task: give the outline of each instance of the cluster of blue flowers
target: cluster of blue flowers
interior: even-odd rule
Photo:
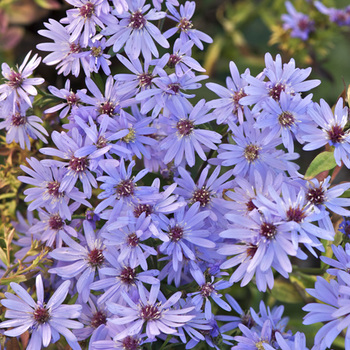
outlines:
[[[30,338],[27,350],[38,350],[64,337],[73,350],[80,349],[84,340],[90,349],[141,349],[146,344],[161,340],[172,345],[180,343],[188,350],[201,342],[219,350],[226,344],[234,349],[306,350],[305,334],[288,332],[282,306],[269,309],[262,301],[259,312],[243,310],[230,294],[220,294],[238,282],[242,287],[252,282],[262,293],[273,288],[276,274],[288,278],[292,270],[291,257],[304,260],[311,254],[316,257],[325,250],[323,240],[334,240],[335,232],[331,218],[332,213],[350,217],[350,199],[341,197],[350,187],[350,183],[333,185],[331,176],[307,180],[298,171],[295,143],[303,144],[303,150],[333,149],[336,165],[350,167],[350,134],[346,129],[348,110],[341,98],[333,109],[323,100],[318,103],[305,93],[318,86],[321,81],[308,79],[312,68],[298,69],[293,59],[284,64],[279,54],[274,59],[268,52],[265,57],[266,68],[254,78],[247,69],[242,75],[232,61],[226,88],[212,82],[205,85],[220,97],[211,101],[191,102],[205,77],[203,67],[190,55],[194,46],[201,50],[212,38],[193,27],[195,2],[187,1],[181,5],[175,0],[154,0],[150,5],[144,0],[67,0],[73,7],[60,22],[51,19],[39,33],[52,41],[38,44],[38,50],[50,52],[42,61],[48,65],[55,65],[59,74],[78,76],[85,73],[85,87],[73,92],[69,78],[62,89],[52,86],[47,88],[58,102],[46,109],[44,113],[58,113],[63,130],[50,133],[50,147],[40,148],[41,156],[28,158],[19,181],[32,186],[23,191],[29,203],[27,221],[19,215],[16,262],[36,258],[28,254],[35,239],[49,248],[51,278],[44,283],[40,273],[36,278],[34,299],[19,283],[10,283],[14,293],[7,292],[1,303],[7,309],[4,322],[0,323],[4,335],[15,338],[29,330]],[[335,277],[330,282],[320,277],[309,294],[323,302],[305,305],[305,324],[327,322],[316,335],[314,349],[326,349],[342,330],[346,329],[346,348],[350,350],[350,274],[350,246],[344,248],[333,246],[338,261],[324,258],[325,263],[335,267],[328,272]],[[43,78],[29,78],[41,61],[36,55],[29,61],[29,53],[21,66],[14,70],[3,62],[2,71],[5,82],[0,87],[1,128],[7,128],[7,142],[17,141],[22,148],[31,148],[31,139],[45,142],[48,135],[39,117],[27,115],[37,92],[34,86],[45,83]],[[111,75],[112,61],[117,61],[130,72]],[[94,81],[95,72],[105,77],[104,87]],[[154,21],[165,22],[169,28],[164,33]],[[76,300],[73,305],[63,304],[68,294]]]

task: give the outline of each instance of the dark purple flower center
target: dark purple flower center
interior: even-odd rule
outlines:
[[[178,94],[180,90],[181,86],[179,83],[172,83],[168,85],[168,90],[169,90],[175,93],[176,94]]]
[[[87,2],[86,4],[81,7],[80,8],[80,15],[86,19],[89,18],[91,18],[94,12],[94,8],[95,6],[91,2]]]
[[[236,91],[233,93],[233,97],[232,97],[234,102],[235,110],[235,111],[240,107],[241,107],[239,103],[240,99],[246,96],[247,96],[247,95],[242,88],[238,91]]]
[[[20,113],[16,112],[16,113],[12,115],[11,119],[11,123],[12,125],[17,127],[26,123],[26,116],[22,116]]]
[[[174,242],[178,242],[183,237],[184,233],[184,232],[183,228],[177,225],[169,229],[168,235],[170,239]]]
[[[131,285],[134,284],[136,274],[134,269],[130,267],[124,267],[121,271],[119,277],[122,283],[127,285]]]
[[[161,317],[161,312],[158,307],[157,305],[147,305],[141,307],[140,316],[143,319],[147,321],[160,319],[159,318]]]
[[[63,228],[64,224],[64,222],[60,215],[58,214],[53,214],[55,215],[51,215],[49,219],[49,225],[50,229],[57,231]]]
[[[241,317],[241,323],[250,329],[251,328],[256,324],[254,320],[250,314],[249,310],[248,313],[247,313],[242,316]]]
[[[295,221],[296,223],[300,223],[306,216],[305,212],[298,206],[299,207],[295,208],[290,207],[287,211],[286,213],[287,217],[287,221]]]
[[[96,143],[96,147],[99,148],[103,148],[107,146],[108,142],[108,141],[105,137],[100,135],[98,138],[97,142]]]
[[[258,209],[257,208],[253,202],[253,200],[251,199],[246,203],[247,211],[253,211],[254,209]]]
[[[74,92],[70,92],[70,93],[66,98],[68,105],[73,106],[73,105],[77,105],[77,104],[80,99],[78,97]]]
[[[138,338],[134,338],[131,336],[126,336],[122,341],[123,350],[139,350],[140,348],[140,341]]]
[[[105,258],[103,254],[103,249],[93,248],[88,254],[88,261],[91,267],[95,268],[96,267],[100,267],[104,262]]]
[[[153,207],[151,205],[147,204],[138,204],[134,209],[133,213],[136,218],[137,218],[144,212],[146,213],[146,217],[147,216],[151,215],[153,211]]]
[[[77,173],[81,173],[85,172],[88,168],[89,164],[89,159],[86,157],[78,157],[72,156],[72,157],[69,162],[69,168],[75,172]]]
[[[59,192],[60,183],[57,181],[52,181],[48,183],[46,187],[49,194],[49,195],[54,197],[59,198],[63,196],[63,193],[61,192]]]
[[[335,125],[331,127],[331,130],[328,130],[328,138],[334,143],[339,143],[343,142],[345,133],[342,127],[338,125]]]
[[[37,323],[42,324],[46,323],[50,318],[50,315],[48,310],[44,307],[38,306],[35,310],[33,314],[34,319]]]
[[[196,189],[194,192],[191,201],[194,202],[192,203],[199,202],[202,207],[205,207],[210,201],[210,193],[204,186],[200,189]]]
[[[94,57],[100,57],[102,54],[102,48],[100,47],[92,47],[91,50],[91,55]]]
[[[265,222],[261,224],[260,229],[260,234],[268,239],[270,239],[274,238],[277,233],[277,229],[276,226],[270,223]]]
[[[116,192],[119,198],[120,197],[128,197],[134,195],[135,187],[134,182],[130,179],[125,179],[127,180],[122,180],[116,187]]]
[[[144,16],[141,12],[140,10],[137,11],[131,14],[129,26],[130,26],[134,29],[141,29],[145,26],[146,22],[146,20]]]
[[[249,245],[246,251],[247,256],[250,256],[248,257],[253,258],[258,248],[256,245],[251,244],[250,247]]]
[[[181,119],[183,120],[178,121],[176,125],[177,129],[181,136],[188,136],[192,133],[194,129],[194,125],[193,121],[185,119]]]
[[[325,199],[325,195],[324,191],[322,187],[318,187],[316,188],[310,188],[306,195],[306,199],[315,205],[320,205],[324,203]]]
[[[201,287],[200,292],[203,297],[209,297],[211,295],[215,288],[214,287],[212,284],[213,283],[208,282],[204,284]]]
[[[139,243],[139,239],[135,233],[131,233],[133,234],[128,235],[127,240],[127,244],[131,247],[136,247]]]
[[[11,70],[11,72],[10,72],[7,84],[13,88],[15,88],[15,89],[19,88],[24,80],[21,73]]]
[[[154,77],[152,74],[147,72],[148,73],[143,73],[138,75],[139,85],[141,87],[150,87],[152,83],[152,81]]]
[[[181,18],[177,26],[180,30],[186,32],[193,27],[193,25],[191,21],[184,17],[182,18]]]
[[[284,92],[286,87],[285,85],[281,83],[278,83],[269,89],[269,96],[273,98],[276,102],[277,101],[280,99],[280,95],[283,90]]]
[[[278,120],[281,126],[284,127],[290,127],[295,124],[295,119],[294,115],[290,112],[285,111],[278,116]]]
[[[110,101],[106,101],[106,102],[101,103],[99,109],[100,114],[105,114],[111,117],[115,115],[115,112],[116,104],[115,104]]]
[[[261,148],[259,146],[252,144],[250,144],[246,146],[244,152],[244,156],[248,162],[252,162],[256,161],[259,157],[259,152]]]
[[[81,48],[79,44],[71,43],[70,46],[70,52],[71,54],[75,53],[79,53],[81,52]]]
[[[93,327],[95,329],[99,327],[99,326],[103,324],[105,325],[107,322],[107,315],[102,311],[96,311],[98,312],[94,313],[92,318],[91,319],[91,327]]]
[[[171,68],[174,68],[182,59],[182,57],[176,54],[171,54],[168,61],[167,65]]]
[[[302,18],[298,20],[297,24],[298,28],[302,31],[306,31],[311,29],[311,27],[312,23],[309,21],[310,20],[306,18]]]
[[[342,229],[343,229],[345,234],[349,237],[350,237],[350,224],[348,222],[344,222]]]

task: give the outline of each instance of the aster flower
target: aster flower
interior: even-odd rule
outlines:
[[[116,317],[110,318],[109,321],[117,325],[128,324],[128,328],[122,333],[127,335],[140,333],[145,323],[146,334],[151,341],[157,336],[161,334],[173,334],[177,332],[176,328],[182,326],[195,317],[193,315],[187,314],[195,307],[187,307],[183,309],[176,309],[172,307],[179,301],[182,292],[176,292],[167,300],[160,294],[160,283],[152,286],[150,292],[141,284],[138,288],[139,296],[137,304],[123,291],[122,296],[125,301],[127,306],[110,302],[107,302],[107,307]]]
[[[70,42],[74,42],[78,38],[83,47],[87,47],[89,39],[96,34],[96,27],[105,28],[103,21],[101,21],[101,14],[103,7],[104,0],[67,0],[68,3],[76,7],[77,8],[66,10],[67,17],[62,19],[60,23],[68,24],[66,27],[67,31],[71,34],[70,38]]]
[[[105,85],[105,90],[103,94],[95,83],[91,78],[86,78],[85,82],[88,89],[92,93],[93,97],[91,97],[85,94],[81,94],[81,98],[83,102],[89,105],[85,107],[88,111],[92,110],[97,111],[98,115],[103,115],[105,114],[112,118],[120,114],[120,108],[124,107],[129,106],[128,101],[122,101],[122,96],[120,95],[118,90],[119,84],[115,82],[112,76],[108,76]]]
[[[216,143],[220,143],[221,135],[213,131],[196,128],[198,126],[216,118],[212,113],[207,114],[208,110],[205,106],[205,99],[199,101],[188,116],[181,114],[171,115],[171,130],[166,138],[160,142],[160,149],[167,151],[164,157],[164,163],[168,163],[173,160],[174,160],[176,166],[180,165],[185,156],[187,164],[191,167],[195,165],[195,153],[197,153],[202,160],[207,160],[206,156],[204,152],[203,147],[215,150],[217,149]]]
[[[90,164],[89,156],[77,157],[73,154],[84,145],[83,139],[76,128],[72,128],[72,137],[70,137],[64,132],[59,133],[55,130],[51,135],[51,137],[58,149],[49,147],[40,149],[40,152],[46,155],[56,156],[68,161],[68,163],[62,161],[46,159],[42,161],[44,166],[49,166],[54,165],[61,166],[67,166],[67,170],[61,183],[59,190],[69,192],[75,185],[78,179],[80,180],[83,185],[83,189],[88,198],[90,198],[92,194],[92,187],[97,187],[97,183],[95,178],[89,170]]]
[[[152,69],[150,63],[146,59],[142,64],[139,58],[135,59],[129,57],[129,60],[123,56],[117,53],[118,60],[131,72],[127,73],[119,73],[114,76],[114,78],[117,82],[121,82],[118,91],[122,94],[129,94],[136,95],[140,91],[142,91],[154,87],[153,79],[157,76],[157,67],[159,63]],[[154,61],[153,59],[152,63],[153,65]],[[143,103],[141,100],[141,104]]]
[[[162,4],[164,0],[156,0],[152,0],[153,5],[158,11],[161,10],[161,4]],[[179,4],[177,0],[165,0],[167,2],[165,3],[170,3],[175,6],[179,6]]]
[[[319,322],[324,322],[325,324],[320,328],[315,337],[315,346],[318,346],[318,349],[323,350],[329,348],[340,332],[344,331],[345,335],[345,348],[350,347],[350,331],[348,327],[350,322],[349,309],[349,305],[350,277],[349,273],[343,271],[339,271],[337,280],[332,279],[328,282],[323,278],[317,275],[317,280],[314,289],[307,288],[306,290],[309,294],[322,302],[320,303],[310,303],[303,307],[303,310],[309,312],[304,318],[303,323],[307,325]]]
[[[316,179],[312,179],[308,184],[308,189],[306,195],[307,199],[316,207],[315,210],[324,210],[326,208],[340,215],[350,216],[350,211],[344,208],[350,206],[350,198],[339,198],[344,192],[350,188],[350,183],[344,183],[330,187],[331,176],[327,176],[327,178],[320,182]]]
[[[114,133],[108,130],[115,128],[119,129],[117,123],[111,118],[105,114],[101,116],[98,130],[97,126],[89,114],[89,119],[87,124],[78,115],[74,118],[76,122],[86,134],[85,145],[74,152],[74,156],[78,158],[89,157],[90,161],[90,169],[96,172],[99,167],[99,161],[105,158],[111,158],[110,153],[118,154],[120,156],[124,156],[131,153],[127,148],[113,143],[111,141],[126,137],[128,134],[128,129],[121,129]]]
[[[39,30],[38,33],[43,36],[53,40],[53,43],[41,43],[36,46],[39,50],[52,52],[42,60],[46,65],[56,65],[57,63],[58,74],[63,74],[66,76],[71,73],[77,77],[80,72],[80,60],[85,56],[89,54],[88,52],[83,52],[79,44],[78,40],[71,42],[70,39],[71,36],[65,27],[55,20],[49,18],[49,23],[43,23],[48,30]]]
[[[141,108],[141,113],[145,114],[152,110],[152,117],[157,117],[163,108],[163,115],[167,116],[172,113],[175,113],[181,115],[190,113],[193,107],[192,106],[188,99],[194,97],[194,94],[187,94],[182,91],[197,89],[201,87],[200,81],[207,78],[207,75],[194,76],[188,72],[181,76],[176,75],[175,73],[168,75],[166,73],[159,72],[159,77],[153,79],[153,81],[156,86],[141,92],[136,95],[136,101],[144,101],[144,102]]]
[[[258,116],[255,126],[262,129],[269,128],[272,134],[277,138],[281,136],[283,145],[286,147],[289,153],[294,152],[294,138],[296,138],[299,143],[304,143],[302,136],[305,131],[305,126],[312,123],[311,119],[308,114],[308,108],[313,104],[311,100],[312,96],[311,94],[303,99],[298,95],[294,96],[287,94],[283,91],[282,91],[278,102],[273,99],[266,99],[262,106],[263,110]]]
[[[66,117],[68,113],[74,114],[75,109],[77,109],[80,105],[80,92],[86,93],[86,89],[78,90],[76,93],[71,90],[70,85],[70,80],[67,78],[64,89],[59,89],[54,86],[49,86],[48,88],[51,94],[61,99],[66,100],[44,111],[46,114],[53,113],[61,109],[63,109],[58,116],[62,119]]]
[[[44,135],[48,136],[46,129],[41,125],[43,122],[40,118],[34,115],[27,116],[27,111],[29,107],[26,102],[22,102],[20,105],[17,101],[13,106],[8,99],[1,107],[1,115],[5,120],[0,123],[0,129],[6,128],[6,142],[9,144],[14,141],[19,144],[22,149],[26,148],[29,150],[31,149],[31,145],[30,138],[35,139],[33,140],[39,139],[45,143],[48,143]]]
[[[106,260],[111,266],[101,268],[100,273],[105,277],[90,284],[90,288],[93,290],[104,290],[97,300],[98,304],[105,304],[106,301],[115,301],[119,300],[123,291],[129,295],[133,295],[137,288],[137,286],[143,283],[150,284],[159,284],[160,282],[158,278],[159,271],[155,269],[150,269],[146,271],[138,272],[137,269],[132,267],[128,264],[121,265],[117,259],[120,255],[119,251],[112,246],[109,246],[105,253]]]
[[[170,47],[168,42],[158,28],[149,21],[158,20],[166,16],[165,12],[158,12],[154,9],[152,9],[146,14],[150,7],[150,4],[145,5],[145,0],[127,0],[129,10],[117,15],[121,20],[113,26],[108,26],[105,30],[101,31],[103,35],[111,35],[106,44],[109,46],[113,44],[113,51],[117,53],[123,47],[128,56],[134,59],[138,58],[141,52],[144,58],[149,61],[151,60],[152,56],[158,57],[159,53],[153,41],[154,38],[160,46],[166,48]]]
[[[340,26],[348,26],[350,25],[349,6],[344,9],[330,8],[326,7],[324,4],[319,1],[315,1],[314,5],[320,12],[328,16],[330,20]]]
[[[313,107],[308,110],[308,113],[312,119],[312,120],[316,122],[318,126],[305,126],[304,129],[305,134],[301,137],[308,143],[302,148],[305,150],[312,150],[317,149],[327,144],[334,147],[334,157],[337,164],[340,167],[343,161],[346,167],[350,169],[350,161],[349,157],[350,151],[350,132],[344,130],[346,125],[348,122],[348,108],[343,106],[343,100],[341,97],[335,106],[334,113],[328,104],[322,99],[320,101],[320,105],[315,103]]]
[[[28,232],[30,234],[36,235],[41,233],[41,238],[39,239],[47,245],[47,246],[51,247],[55,244],[56,247],[61,247],[63,242],[62,238],[65,235],[69,235],[73,237],[77,237],[77,232],[71,225],[66,223],[67,216],[61,215],[56,211],[47,210],[49,211],[47,212],[41,209],[38,209],[39,216],[40,220],[31,227]],[[69,207],[70,213],[70,218],[74,211],[78,208],[80,204],[74,201]]]
[[[75,350],[81,349],[73,333],[69,329],[78,329],[84,326],[80,323],[71,319],[78,318],[82,310],[81,305],[61,305],[68,293],[70,282],[66,281],[62,283],[48,301],[46,304],[44,301],[44,289],[41,275],[36,276],[36,286],[37,302],[35,302],[25,289],[18,284],[13,282],[10,284],[17,296],[7,292],[5,294],[6,299],[1,299],[1,304],[7,308],[5,315],[9,320],[0,323],[0,328],[13,328],[4,332],[5,336],[15,337],[21,335],[29,329],[31,330],[31,336],[26,349],[31,350],[35,350],[39,349],[57,341],[59,337],[59,333],[63,335],[71,347]]]
[[[120,251],[118,258],[118,260],[121,264],[130,266],[131,268],[135,268],[140,265],[144,271],[148,270],[147,259],[149,255],[157,255],[157,251],[148,245],[141,242],[146,240],[151,236],[151,232],[149,230],[151,219],[150,215],[146,217],[146,213],[142,213],[136,220],[130,220],[128,224],[121,228],[114,226],[119,226],[118,221],[107,226],[106,229],[109,233],[103,233],[102,236],[105,240],[106,247],[111,246],[117,247]]]
[[[201,309],[204,302],[205,318],[208,320],[213,317],[211,303],[209,297],[215,302],[218,306],[227,311],[231,311],[231,307],[228,303],[221,299],[222,295],[218,293],[218,290],[229,288],[232,284],[227,281],[221,280],[214,282],[214,276],[211,276],[211,280],[207,283],[206,278],[201,270],[197,269],[192,269],[191,273],[193,277],[196,281],[199,286],[199,292],[190,293],[187,295],[192,297],[192,301],[197,309]]]
[[[98,195],[98,199],[104,199],[96,207],[95,211],[97,214],[109,206],[114,207],[110,215],[112,219],[117,214],[119,214],[123,210],[125,205],[129,205],[141,203],[152,204],[160,197],[157,193],[157,189],[149,186],[137,186],[136,182],[143,178],[148,173],[148,169],[143,169],[134,177],[131,176],[135,161],[131,161],[126,170],[123,157],[120,162],[112,159],[100,161],[100,166],[107,175],[98,177],[98,181],[104,182],[100,187],[104,191]]]
[[[297,249],[292,245],[291,236],[292,225],[283,222],[279,216],[273,216],[266,208],[258,207],[261,214],[257,211],[253,211],[249,216],[243,217],[233,214],[226,214],[226,218],[235,224],[219,234],[224,238],[234,239],[245,242],[250,242],[252,237],[256,237],[256,248],[247,268],[247,273],[254,271],[258,267],[264,272],[273,267],[285,277],[292,271],[292,266],[288,256],[306,256],[298,254]],[[230,247],[224,247],[219,249],[219,253],[229,253]],[[228,267],[229,263],[223,263],[221,267]]]
[[[89,42],[89,56],[85,56],[85,61],[83,58],[82,63],[85,74],[89,77],[92,72],[98,73],[101,67],[106,76],[110,76],[111,72],[110,68],[111,62],[109,59],[111,57],[109,54],[105,54],[104,51],[106,48],[106,38],[103,38],[99,40],[94,40]]]
[[[81,305],[82,311],[80,317],[78,318],[80,322],[84,324],[85,328],[74,330],[73,332],[79,341],[84,340],[91,336],[89,347],[90,350],[91,346],[91,341],[97,333],[97,329],[100,327],[99,332],[103,332],[103,329],[106,330],[107,317],[111,317],[111,313],[102,305],[97,305],[97,297],[91,294],[87,303],[82,301],[79,297],[75,305]]]
[[[0,85],[0,101],[1,101],[7,98],[11,99],[13,101],[21,99],[27,103],[31,108],[32,102],[29,96],[37,96],[37,91],[34,86],[42,84],[45,80],[42,78],[29,78],[33,73],[33,72],[41,62],[41,58],[36,54],[29,60],[32,52],[30,51],[26,56],[23,62],[20,67],[16,71],[9,67],[8,63],[2,63],[2,74],[5,80],[5,83]]]
[[[174,271],[178,270],[182,261],[188,259],[195,261],[197,259],[194,247],[199,246],[209,248],[215,248],[215,242],[209,239],[210,232],[203,227],[205,223],[204,219],[210,215],[209,211],[203,211],[199,212],[199,208],[200,204],[198,202],[194,204],[186,211],[184,206],[181,209],[174,213],[174,218],[163,217],[159,224],[162,230],[167,233],[169,240],[165,242],[163,242],[159,248],[160,252],[164,253],[172,259]]]
[[[211,90],[217,94],[221,98],[216,100],[209,101],[207,104],[209,108],[215,108],[214,113],[217,117],[217,124],[226,123],[229,118],[232,122],[236,122],[238,119],[241,124],[244,119],[243,107],[240,103],[240,99],[246,95],[244,89],[248,84],[246,80],[245,81],[245,76],[249,75],[249,69],[246,70],[244,74],[240,75],[236,65],[231,61],[229,66],[230,68],[231,77],[227,77],[226,82],[227,88],[222,87],[220,84],[212,83],[206,83],[207,88]]]
[[[181,186],[174,192],[180,195],[191,204],[199,202],[201,209],[210,210],[210,218],[215,221],[222,217],[227,211],[227,201],[222,198],[222,192],[226,189],[233,187],[233,181],[227,181],[232,175],[232,171],[226,171],[223,175],[219,176],[221,170],[220,166],[215,168],[215,169],[208,179],[207,178],[210,167],[210,164],[203,169],[196,185],[195,183],[190,175],[184,168],[180,167],[177,169],[181,178],[174,178],[175,182]]]
[[[191,57],[191,50],[194,44],[191,40],[184,43],[178,37],[175,41],[173,48],[173,53],[171,54],[167,53],[163,56],[161,60],[166,60],[168,68],[174,68],[176,75],[180,76],[192,69],[199,72],[205,72],[205,70],[195,59]]]
[[[229,125],[233,133],[232,139],[235,143],[221,144],[219,148],[219,153],[217,157],[223,166],[228,166],[234,165],[233,174],[244,177],[248,176],[250,181],[253,181],[254,172],[266,173],[268,170],[273,171],[277,174],[283,171],[288,171],[293,174],[299,167],[290,161],[299,157],[298,153],[286,153],[275,148],[280,144],[281,140],[277,138],[267,129],[261,131],[252,127],[252,122],[247,121],[238,126],[230,122]],[[249,112],[245,109],[247,116]]]
[[[70,278],[77,277],[76,289],[81,296],[83,302],[87,302],[89,298],[91,283],[95,280],[95,275],[104,264],[105,260],[103,253],[105,247],[99,235],[95,233],[91,225],[88,221],[84,220],[83,224],[84,230],[84,235],[86,239],[86,246],[78,243],[65,234],[62,237],[68,247],[57,248],[50,252],[51,257],[59,261],[69,262],[63,266],[58,266],[50,269],[49,272],[54,273],[65,279]]]
[[[295,37],[304,40],[304,41],[308,39],[310,33],[314,31],[314,21],[310,20],[309,16],[302,13],[296,11],[294,7],[290,1],[285,2],[286,9],[287,7],[288,15],[284,13],[281,17],[283,24],[283,28],[286,30],[291,30],[291,37]]]
[[[260,108],[262,102],[269,98],[279,101],[281,92],[283,91],[288,94],[295,95],[299,93],[308,91],[320,84],[320,80],[304,80],[311,74],[311,68],[301,69],[295,67],[295,62],[293,58],[287,63],[282,64],[282,60],[279,54],[276,57],[276,61],[274,61],[270,53],[265,53],[265,61],[266,67],[261,75],[255,78],[249,75],[245,76],[245,80],[250,84],[244,88],[244,92],[249,96],[242,97],[240,101],[241,105],[248,105],[257,104]],[[262,80],[265,76],[268,80],[266,81]]]
[[[168,38],[174,35],[178,31],[180,31],[180,38],[183,44],[184,44],[189,40],[193,41],[196,46],[201,50],[205,49],[201,41],[208,43],[212,43],[212,38],[206,34],[198,30],[193,28],[193,25],[191,19],[194,13],[196,4],[194,1],[186,1],[184,5],[182,3],[180,6],[179,13],[176,9],[171,3],[167,2],[166,6],[171,14],[167,16],[177,22],[177,26],[166,31],[163,35]]]
[[[53,212],[58,211],[61,216],[65,216],[69,221],[71,218],[71,212],[68,206],[70,200],[77,202],[89,207],[91,205],[85,200],[86,196],[75,188],[68,192],[58,191],[66,170],[54,166],[48,167],[43,166],[41,162],[34,158],[27,159],[27,163],[33,168],[31,169],[25,166],[21,165],[21,169],[32,177],[24,176],[19,176],[18,178],[21,182],[29,184],[36,187],[25,190],[24,193],[27,197],[25,199],[26,203],[32,201],[28,207],[28,210],[33,210],[43,206]]]

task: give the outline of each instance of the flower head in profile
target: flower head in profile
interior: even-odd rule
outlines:
[[[5,293],[6,299],[1,299],[1,304],[7,308],[5,315],[9,320],[0,323],[0,328],[12,328],[3,333],[7,336],[14,337],[19,336],[28,330],[32,331],[28,345],[26,349],[31,350],[35,350],[39,349],[57,341],[60,333],[64,336],[73,350],[77,350],[81,349],[74,334],[69,329],[78,329],[84,327],[81,323],[72,319],[79,317],[82,309],[81,305],[62,305],[68,293],[70,285],[70,281],[66,281],[62,283],[48,301],[46,304],[44,300],[44,288],[41,274],[36,277],[36,288],[37,302],[32,298],[25,289],[18,284],[13,282],[10,284],[17,296],[7,292]]]
[[[0,85],[0,101],[11,97],[12,101],[21,99],[25,101],[29,106],[32,106],[32,102],[29,96],[37,96],[37,91],[33,85],[39,85],[44,82],[44,78],[29,78],[40,63],[41,59],[36,53],[29,62],[29,59],[31,54],[31,50],[26,56],[23,62],[20,67],[16,70],[12,68],[11,69],[7,63],[2,63],[2,74],[5,79],[5,84]]]

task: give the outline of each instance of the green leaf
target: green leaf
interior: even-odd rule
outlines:
[[[328,170],[330,170],[336,167],[336,163],[334,157],[333,152],[329,152],[325,151],[316,156],[314,160],[312,161],[307,170],[305,176],[306,179],[311,179],[322,172]]]
[[[303,302],[303,300],[297,289],[296,289],[294,285],[287,280],[277,279],[275,281],[273,289],[271,291],[272,296],[276,299],[282,302],[289,303],[299,303]]]

